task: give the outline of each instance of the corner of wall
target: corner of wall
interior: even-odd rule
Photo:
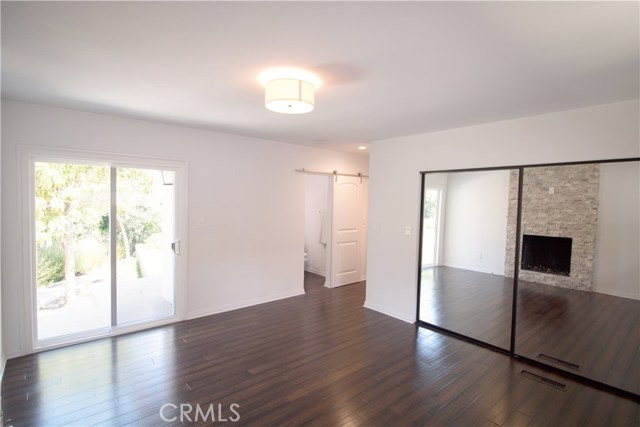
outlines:
[[[7,359],[6,361],[6,358],[4,352],[1,354],[0,355],[0,381],[2,381],[5,369]]]
[[[228,304],[220,305],[205,309],[188,311],[185,321],[188,320],[203,317],[221,313],[235,310],[260,304],[271,302],[287,298],[299,296],[305,294],[304,287],[302,285],[302,289],[278,293],[262,297],[249,299]]]
[[[373,303],[367,300],[364,304],[364,308],[370,309],[391,317],[404,321],[404,322],[413,324],[416,322],[415,315],[410,317],[407,313],[403,313],[376,303]]]

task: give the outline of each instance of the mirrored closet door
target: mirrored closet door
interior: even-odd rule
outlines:
[[[506,350],[510,349],[512,303],[513,295],[513,272],[510,277],[505,274],[505,267],[509,265],[505,260],[508,237],[508,223],[515,221],[515,211],[511,212],[509,208],[511,201],[517,201],[517,182],[518,170],[497,170],[424,174],[424,185],[421,252],[419,320],[429,324]],[[515,175],[516,187],[511,187],[511,180]]]
[[[638,394],[640,390],[640,274],[639,269],[640,251],[640,175],[640,162],[623,162],[524,168],[521,228],[521,250],[517,313],[516,354]]]
[[[637,158],[616,160],[423,173],[418,308],[418,323],[507,353],[532,363],[542,364],[640,396],[640,162]]]

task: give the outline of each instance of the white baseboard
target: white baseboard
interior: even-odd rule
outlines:
[[[293,291],[289,291],[257,298],[242,301],[213,307],[205,309],[195,310],[188,313],[186,319],[192,319],[211,315],[243,308],[256,305],[305,294],[304,289]]]
[[[6,361],[24,355],[20,350],[15,350],[7,352],[4,355],[4,359],[2,360]]]
[[[504,267],[500,268],[494,268],[487,266],[482,266],[462,264],[452,263],[448,263],[441,265],[443,266],[467,270],[503,276],[504,274]]]
[[[334,288],[342,286],[350,285],[358,282],[349,283],[345,284],[337,285],[334,286],[329,282],[328,277],[327,280],[325,282],[324,286],[328,288]],[[366,276],[361,276],[359,282],[362,281],[366,281]]]
[[[326,272],[322,271],[312,268],[305,268],[305,271],[318,275],[325,277],[326,276]]]
[[[4,372],[5,371],[6,363],[7,360],[4,353],[3,352],[0,356],[0,382],[3,378]]]
[[[630,298],[631,299],[640,300],[640,295],[636,294],[636,295],[622,291],[616,290],[617,289],[597,288],[593,288],[594,292],[610,295],[618,297]]]
[[[386,315],[403,321],[412,324],[416,322],[415,317],[408,316],[406,313],[402,313],[384,306],[369,302],[365,300],[364,307],[381,313]]]

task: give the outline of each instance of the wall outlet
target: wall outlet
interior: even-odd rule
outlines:
[[[410,225],[406,225],[405,228],[405,235],[409,236],[410,234],[411,236],[411,227]]]

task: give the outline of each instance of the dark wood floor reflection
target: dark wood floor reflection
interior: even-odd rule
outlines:
[[[502,276],[455,268],[439,266],[423,270],[421,284],[420,320],[479,340],[508,350],[510,345],[513,284],[513,280]]]
[[[519,281],[516,353],[635,393],[640,395],[640,301],[592,292],[578,291],[523,281]],[[511,324],[512,280],[501,276],[448,267],[437,267],[423,271],[421,302],[421,319],[436,325],[508,349]],[[579,366],[567,368],[565,364],[539,359],[540,353]]]
[[[225,420],[233,416],[226,408],[237,402],[240,419],[228,425],[397,426],[432,425],[490,426],[499,425],[639,425],[640,406],[634,402],[527,366],[506,356],[363,308],[365,285],[361,283],[329,290],[322,287],[322,280],[311,277],[305,295],[109,339],[87,343],[10,360],[2,383],[3,409],[7,426],[110,425],[161,426],[167,424],[182,425],[179,420],[166,424],[159,416],[163,404],[220,405]],[[568,384],[568,391],[561,391],[519,375],[524,368]],[[178,414],[171,407],[162,414],[168,419]],[[183,422],[187,425],[204,425],[208,422]]]

